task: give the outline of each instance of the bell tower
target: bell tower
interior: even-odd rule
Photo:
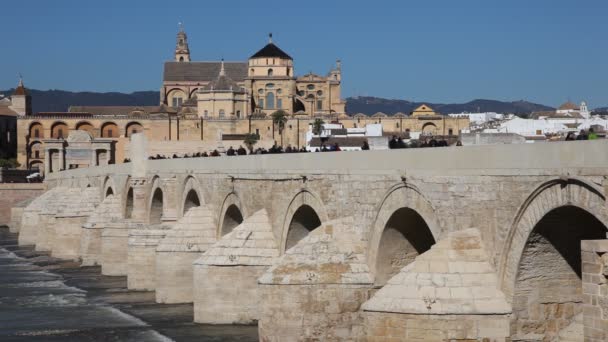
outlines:
[[[190,53],[187,40],[187,36],[183,28],[182,23],[179,23],[179,31],[177,35],[175,54],[175,61],[180,62],[190,62]]]
[[[11,97],[11,104],[10,108],[16,112],[21,116],[32,115],[31,106],[31,97],[24,86],[22,78],[20,77],[19,83],[17,87]]]

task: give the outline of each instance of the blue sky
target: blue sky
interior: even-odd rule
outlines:
[[[0,13],[1,50],[0,55],[0,89],[14,87],[19,71],[23,74],[27,86],[40,89],[61,89],[77,91],[118,91],[155,90],[160,88],[163,61],[172,59],[178,22],[182,21],[188,34],[193,60],[245,60],[266,43],[268,32],[273,32],[275,42],[293,57],[297,75],[309,72],[326,73],[338,57],[343,61],[343,96],[365,95],[433,102],[463,102],[478,98],[505,100],[523,99],[555,106],[569,99],[574,101],[587,100],[591,107],[608,106],[608,0],[510,0],[338,1],[334,0],[278,1],[211,1],[106,0],[102,1],[34,0],[2,3]]]

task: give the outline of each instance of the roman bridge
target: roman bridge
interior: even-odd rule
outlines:
[[[101,265],[103,274],[128,276],[129,289],[156,291],[156,301],[162,303],[193,302],[196,323],[258,323],[262,341],[319,340],[489,340],[582,340],[583,332],[589,341],[606,339],[608,320],[608,255],[606,194],[608,186],[608,140],[592,141],[373,151],[241,156],[235,157],[146,160],[143,136],[133,135],[134,155],[130,163],[50,173],[45,180],[49,190],[38,198],[13,209],[12,229],[19,230],[19,244],[36,244],[36,249],[51,251],[53,256],[82,260],[83,265]]]

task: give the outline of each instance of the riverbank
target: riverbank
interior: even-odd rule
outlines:
[[[8,228],[2,227],[0,231],[0,340],[5,341],[191,341],[258,341],[257,326],[220,326],[193,324],[193,304],[158,304],[154,302],[154,291],[128,291],[126,277],[103,276],[99,266],[83,267],[77,262],[49,257],[48,253],[35,251],[33,246],[17,246],[17,235],[9,232]]]

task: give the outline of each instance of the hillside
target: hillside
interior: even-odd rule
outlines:
[[[72,105],[115,105],[135,106],[154,105],[159,104],[159,93],[155,91],[141,91],[128,94],[116,92],[103,93],[93,92],[74,92],[59,90],[49,90],[45,91],[30,89],[29,91],[32,96],[33,113],[40,112],[67,111],[68,107]],[[443,114],[480,111],[485,112],[513,113],[524,116],[534,111],[554,110],[553,108],[539,104],[523,101],[506,102],[491,100],[478,99],[466,103],[446,104],[424,102],[438,112]],[[346,99],[347,105],[347,113],[351,114],[360,113],[371,115],[377,112],[382,112],[390,115],[399,112],[409,114],[423,102],[411,102],[406,100],[388,99],[373,97],[351,97]],[[14,89],[4,90],[0,94],[11,95]]]
[[[104,93],[92,92],[74,92],[59,90],[51,90],[43,91],[32,89],[27,89],[32,97],[32,109],[34,113],[41,112],[58,112],[67,111],[68,107],[74,105],[117,105],[134,106],[155,105],[159,104],[159,91],[143,91],[127,94],[115,92]],[[9,96],[13,93],[14,89],[4,91],[0,91],[2,95]]]
[[[525,101],[504,102],[500,101],[492,100],[477,99],[466,103],[458,104],[445,104],[424,102],[438,112],[443,114],[467,112],[487,112],[510,113],[521,115],[525,115],[535,111],[553,110],[555,108]],[[400,100],[386,99],[374,97],[355,97],[351,98],[347,98],[347,113],[362,113],[370,115],[378,112],[382,112],[388,114],[393,114],[397,112],[402,112],[408,114],[423,103],[423,102],[412,102],[404,100]]]

